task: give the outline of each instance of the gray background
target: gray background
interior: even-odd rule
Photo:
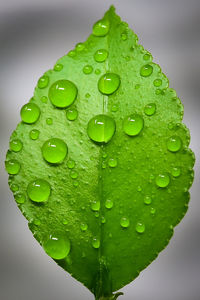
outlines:
[[[19,112],[22,105],[26,103],[31,97],[38,78],[77,43],[85,40],[90,33],[93,23],[100,18],[112,3],[116,5],[117,12],[139,36],[141,44],[153,54],[155,62],[160,64],[164,73],[170,78],[170,86],[175,88],[185,107],[184,121],[191,131],[191,147],[196,155],[196,174],[195,181],[191,190],[191,200],[188,213],[176,229],[173,237],[169,245],[149,267],[132,283],[122,289],[125,294],[124,300],[200,300],[200,234],[199,174],[200,118],[199,82],[200,74],[200,1],[194,0],[131,0],[110,1],[84,0],[56,0],[52,1],[42,0],[0,0],[0,114],[1,153],[0,248],[0,300],[63,300],[94,299],[91,293],[85,288],[61,269],[45,254],[28,229],[26,221],[17,208],[7,184],[7,175],[4,171],[3,161],[8,145],[10,134],[20,120]]]

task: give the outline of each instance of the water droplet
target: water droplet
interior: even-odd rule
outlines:
[[[70,243],[69,239],[65,236],[57,235],[50,235],[48,239],[44,242],[43,247],[45,251],[48,255],[54,259],[58,259],[58,260],[66,258],[70,251]]]
[[[42,149],[42,154],[45,160],[50,163],[55,164],[62,163],[65,158],[67,154],[68,150],[66,143],[62,140],[57,138],[53,138],[48,140],[43,144]]]
[[[86,93],[85,96],[86,98],[90,98],[91,95],[88,93]]]
[[[77,96],[77,88],[74,83],[68,80],[59,80],[54,83],[51,86],[49,90],[49,98],[53,105],[57,106],[55,107],[63,108],[67,107],[72,104],[75,100]]]
[[[91,65],[87,65],[83,67],[83,73],[86,74],[91,74],[93,70],[93,67]]]
[[[162,80],[158,78],[159,79],[155,79],[153,83],[155,87],[158,87],[162,85]]]
[[[40,98],[41,102],[46,103],[47,103],[48,99],[46,96],[43,96]]]
[[[139,134],[142,130],[144,125],[144,121],[142,117],[140,115],[136,114],[132,114],[124,119],[123,126],[124,131],[127,135],[131,136],[135,136]]]
[[[54,65],[54,71],[57,71],[58,72],[62,70],[63,69],[63,65],[59,63],[58,63]]]
[[[78,173],[76,171],[72,170],[70,173],[70,177],[73,179],[76,179],[78,177]]]
[[[117,166],[117,159],[113,158],[110,158],[108,162],[108,165],[113,168]]]
[[[52,125],[53,123],[53,119],[51,118],[47,118],[46,121],[47,126],[48,125]]]
[[[150,103],[148,104],[144,107],[144,111],[146,115],[150,116],[155,114],[156,110],[156,104],[154,103]]]
[[[106,167],[106,161],[103,161],[102,164],[102,168],[105,169]]]
[[[156,209],[152,207],[151,206],[150,212],[153,216],[154,215],[156,211]]]
[[[106,220],[104,216],[102,216],[101,219],[101,223],[104,224],[106,223]]]
[[[75,162],[72,160],[68,160],[67,165],[69,169],[73,169],[75,166]]]
[[[88,225],[86,223],[82,223],[80,226],[80,227],[82,231],[86,231],[88,229]]]
[[[11,141],[10,142],[10,150],[14,151],[15,152],[19,152],[22,148],[23,144],[22,143],[19,139],[15,139]]]
[[[145,204],[148,205],[152,203],[152,200],[150,196],[145,196],[144,201]]]
[[[137,189],[138,192],[141,192],[142,190],[141,186],[138,186]]]
[[[35,123],[38,119],[40,115],[40,111],[39,107],[36,104],[32,103],[28,103],[24,105],[21,109],[20,113],[22,121],[29,124]]]
[[[83,51],[85,47],[86,46],[82,43],[78,43],[76,46],[76,50],[79,52]]]
[[[115,123],[114,119],[106,115],[100,114],[101,115],[97,115],[90,120],[88,124],[87,131],[88,135],[93,141],[101,143],[108,143],[114,135],[116,126]]]
[[[91,204],[91,210],[95,211],[99,211],[100,207],[100,201],[93,201]]]
[[[125,228],[129,227],[130,223],[129,219],[126,217],[122,217],[120,221],[120,225],[124,228]]]
[[[32,140],[37,140],[39,136],[40,132],[39,130],[35,129],[34,129],[30,131],[29,136]]]
[[[114,104],[113,104],[111,108],[112,113],[113,112],[116,112],[118,109],[118,105]]]
[[[145,54],[144,54],[143,58],[146,62],[147,61],[151,59],[151,55],[147,53]]]
[[[93,29],[93,35],[100,37],[100,36],[104,36],[108,33],[109,29],[109,21],[105,19],[103,19],[98,21],[94,24]]]
[[[172,152],[176,152],[180,150],[182,145],[182,142],[180,137],[178,136],[174,136],[176,135],[172,136],[168,139],[167,144],[167,149]]]
[[[78,112],[77,109],[73,108],[69,108],[66,112],[66,116],[68,120],[72,121],[76,120],[78,116]]]
[[[164,173],[163,174],[159,174],[156,178],[156,185],[159,187],[164,188],[168,186],[170,182],[170,176],[169,178],[168,174]]]
[[[179,177],[181,173],[181,169],[178,167],[173,167],[171,173],[173,177]]]
[[[96,62],[103,62],[107,59],[108,55],[108,51],[104,49],[100,49],[96,51],[94,55],[94,58]]]
[[[19,190],[19,186],[16,184],[11,184],[10,188],[12,192],[15,192]]]
[[[123,41],[127,40],[127,34],[126,33],[122,33],[121,36],[121,38]]]
[[[76,56],[76,52],[73,50],[72,50],[68,52],[68,56],[71,57],[75,57]]]
[[[99,216],[99,212],[95,212],[95,217],[98,218]]]
[[[19,193],[15,195],[15,199],[18,204],[23,204],[25,202],[26,198],[24,194]]]
[[[140,70],[140,75],[144,77],[147,77],[151,75],[153,71],[153,69],[152,65],[148,64],[144,65]]]
[[[17,160],[13,159],[6,161],[5,164],[6,172],[7,170],[8,174],[13,175],[15,175],[19,173],[20,168],[20,164]]]
[[[139,222],[136,224],[136,231],[139,233],[144,233],[145,229],[145,225],[143,223]]]
[[[47,201],[50,195],[51,189],[50,185],[49,184],[46,180],[41,179],[37,179],[28,184],[27,191],[29,197],[32,201],[37,202],[43,202]]]
[[[35,219],[33,222],[34,225],[39,226],[41,223],[42,222],[38,219]]]
[[[67,225],[68,224],[68,220],[66,219],[65,219],[62,221],[63,225]]]
[[[98,82],[98,87],[99,91],[103,94],[109,95],[112,94],[119,88],[120,84],[120,79],[119,75],[118,75],[114,73],[105,73],[105,74],[101,76]]]
[[[49,82],[49,77],[47,75],[43,75],[43,76],[39,78],[38,83],[38,88],[42,89],[47,87]]]
[[[98,75],[102,72],[101,71],[100,69],[96,69],[95,72],[96,75]]]
[[[94,237],[92,240],[92,244],[93,248],[98,249],[100,246],[100,240],[98,238]]]
[[[111,209],[113,206],[113,201],[111,199],[107,199],[105,202],[105,206],[107,209]]]

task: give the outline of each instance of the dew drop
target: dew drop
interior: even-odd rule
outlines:
[[[68,160],[67,165],[69,169],[73,169],[75,166],[75,162],[72,160]]]
[[[19,139],[15,139],[11,141],[10,142],[10,150],[14,151],[15,152],[19,152],[22,148],[23,144],[22,143]]]
[[[86,46],[82,43],[78,43],[76,46],[76,50],[79,52],[83,51],[85,47]]]
[[[101,76],[98,82],[98,87],[99,91],[103,94],[109,95],[112,94],[119,88],[120,84],[120,79],[119,75],[118,75],[114,73],[105,73],[105,74]]]
[[[117,159],[113,158],[110,158],[108,162],[108,165],[113,168],[117,166]]]
[[[142,117],[140,115],[136,114],[132,114],[124,119],[123,126],[124,131],[127,135],[131,136],[135,136],[139,134],[142,130],[144,125],[144,121]]]
[[[58,72],[62,70],[63,69],[63,65],[59,63],[58,63],[54,65],[54,71],[57,71]]]
[[[106,161],[103,161],[102,164],[102,168],[105,169],[106,167]]]
[[[22,121],[29,124],[35,123],[38,119],[40,115],[40,111],[39,107],[36,104],[32,103],[28,103],[24,105],[21,109],[20,113]]]
[[[156,212],[156,209],[152,207],[151,206],[150,212],[153,216]]]
[[[164,188],[168,186],[170,182],[170,176],[169,178],[168,174],[164,173],[162,174],[157,175],[156,180],[155,178],[156,184],[157,186],[161,188]]]
[[[100,201],[94,201],[92,202],[90,208],[91,206],[91,210],[95,211],[99,211],[100,209]]]
[[[130,223],[129,219],[126,217],[122,217],[120,221],[120,225],[124,228],[125,228],[129,227]]]
[[[126,33],[122,33],[121,36],[121,38],[123,41],[127,40],[127,34]]]
[[[13,175],[15,175],[19,173],[20,169],[20,164],[17,160],[13,159],[6,161],[5,164],[6,172],[7,170],[8,174]]]
[[[178,136],[174,136],[176,135],[172,136],[168,139],[167,144],[167,149],[172,152],[176,152],[180,150],[182,145],[182,142],[180,137]]]
[[[51,189],[50,185],[49,184],[46,180],[41,179],[37,179],[28,184],[27,191],[27,193],[30,199],[35,202],[43,202],[47,201],[50,195]]]
[[[47,75],[43,75],[43,76],[39,78],[38,83],[38,88],[42,89],[47,87],[49,82],[49,77]]]
[[[59,80],[54,83],[51,86],[49,90],[49,98],[53,105],[59,108],[63,108],[67,107],[72,104],[75,100],[77,96],[77,88],[74,83],[68,80]]]
[[[36,129],[34,129],[30,131],[29,136],[32,140],[37,140],[39,137],[40,131]]]
[[[94,58],[96,62],[103,62],[107,59],[108,55],[108,51],[104,49],[100,49],[96,51],[94,55]]]
[[[147,61],[151,59],[151,55],[147,53],[145,55],[144,53],[143,60]]]
[[[62,163],[65,158],[67,154],[68,150],[66,143],[62,140],[58,138],[53,138],[48,140],[43,144],[42,149],[42,154],[44,159],[48,162],[54,164]]]
[[[116,126],[115,123],[114,119],[106,115],[100,114],[101,115],[97,115],[91,119],[90,120],[87,127],[87,131],[89,138],[95,142],[102,143],[108,143],[114,135]]]
[[[145,229],[145,225],[143,223],[139,222],[136,224],[136,228],[135,228],[138,233],[144,233]]]
[[[47,118],[46,121],[47,126],[48,125],[52,125],[53,123],[53,119],[51,118]]]
[[[155,87],[158,87],[162,85],[162,80],[158,78],[159,79],[155,79],[153,83]]]
[[[107,35],[107,34],[109,30],[109,21],[105,19],[103,19],[98,21],[94,24],[93,29],[93,35],[100,37],[103,36]]]
[[[90,65],[87,65],[83,67],[83,73],[87,75],[92,73],[93,69],[94,68]]]
[[[12,192],[15,192],[19,190],[19,186],[16,184],[11,184],[10,188]]]
[[[104,224],[106,223],[106,220],[104,216],[102,216],[101,219],[101,223]]]
[[[68,120],[72,121],[76,120],[78,116],[78,112],[77,109],[73,108],[69,108],[68,110],[67,108],[66,115],[66,116]]]
[[[85,96],[86,98],[90,98],[92,96],[88,93],[86,93]]]
[[[70,177],[73,179],[76,179],[78,177],[78,173],[76,171],[72,170],[70,173]]]
[[[95,72],[96,75],[98,75],[102,72],[101,71],[100,69],[96,69]]]
[[[152,200],[150,196],[145,196],[144,198],[144,202],[147,206],[148,205],[152,203]]]
[[[66,258],[70,251],[70,243],[69,239],[65,236],[57,235],[50,235],[48,239],[44,242],[43,247],[45,251],[48,255],[54,259],[58,259],[58,260]]]
[[[108,198],[105,202],[105,206],[107,209],[111,209],[113,206],[113,201],[109,199]]]
[[[118,111],[118,105],[114,104],[113,104],[111,108],[111,111],[114,112]]]
[[[144,65],[140,70],[140,75],[144,77],[147,77],[151,75],[153,71],[153,69],[152,65],[148,64]]]
[[[173,177],[179,177],[181,174],[181,169],[178,167],[174,167],[173,169],[172,167],[171,173]]]
[[[82,231],[86,231],[88,229],[88,225],[86,223],[82,223],[80,226],[80,227]]]
[[[98,238],[94,237],[92,240],[92,244],[93,248],[98,249],[100,246],[100,240]]]
[[[65,219],[62,221],[63,225],[67,225],[68,224],[68,220],[66,219]]]
[[[15,199],[18,204],[23,204],[25,202],[26,198],[24,194],[19,193],[15,195]]]
[[[43,96],[40,98],[41,102],[46,103],[47,103],[48,99],[46,96]]]
[[[34,225],[39,226],[41,223],[42,222],[38,219],[35,219],[33,222]]]
[[[156,110],[156,104],[154,103],[150,103],[148,104],[144,107],[144,111],[147,116],[150,116],[155,114]]]
[[[68,56],[71,57],[75,57],[76,56],[76,52],[73,50],[72,50],[68,52]]]

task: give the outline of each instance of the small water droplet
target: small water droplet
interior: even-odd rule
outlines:
[[[70,173],[70,177],[73,179],[76,179],[78,177],[78,173],[76,171],[72,170]]]
[[[101,115],[97,115],[90,120],[87,127],[87,132],[90,139],[91,139],[95,142],[104,143],[108,143],[114,135],[116,126],[115,123],[114,119],[106,115],[100,114]]]
[[[43,202],[47,201],[50,195],[51,189],[50,185],[49,184],[46,180],[41,179],[37,179],[28,184],[27,191],[27,193],[30,199],[35,202]]]
[[[38,219],[35,219],[33,222],[34,225],[39,226],[41,223],[42,222]]]
[[[181,174],[181,169],[178,167],[173,167],[171,171],[172,176],[175,177],[179,177]]]
[[[43,243],[43,247],[45,251],[48,255],[54,259],[58,259],[58,260],[66,258],[70,251],[70,242],[68,238],[66,236],[56,235],[52,234],[54,235],[50,235],[47,240]]]
[[[139,233],[144,233],[145,229],[145,225],[143,223],[139,222],[136,224],[136,231]]]
[[[6,172],[7,170],[8,174],[13,175],[15,175],[19,173],[20,169],[20,164],[17,160],[13,159],[6,161],[5,164]]]
[[[153,216],[156,212],[156,209],[152,207],[151,206],[150,212]]]
[[[22,121],[28,124],[30,124],[35,123],[38,119],[40,115],[40,110],[38,106],[36,104],[32,103],[26,103],[21,109],[20,113]]]
[[[101,71],[100,69],[96,69],[95,72],[96,75],[98,75],[102,72]]]
[[[123,41],[127,40],[127,34],[126,33],[122,33],[121,36],[121,38]]]
[[[90,65],[85,65],[83,68],[83,73],[87,75],[92,73],[93,69],[94,68]]]
[[[99,212],[95,212],[95,217],[98,218],[99,216]]]
[[[106,220],[104,216],[102,216],[101,219],[101,223],[104,224],[106,223]]]
[[[49,82],[49,77],[47,75],[43,75],[43,76],[39,78],[38,83],[38,88],[42,89],[47,87]]]
[[[144,198],[144,202],[147,206],[148,205],[152,203],[152,200],[150,196],[145,196]]]
[[[120,221],[120,225],[124,228],[125,228],[129,227],[130,223],[129,219],[126,217],[122,217]]]
[[[76,51],[80,52],[84,50],[85,48],[85,47],[84,43],[80,43],[76,44]]]
[[[103,161],[102,164],[102,168],[105,169],[106,167],[106,161]]]
[[[98,21],[94,24],[93,29],[93,35],[100,37],[103,36],[107,35],[107,34],[109,30],[109,21],[105,19],[103,19]]]
[[[69,108],[68,110],[67,108],[66,115],[67,119],[71,121],[72,121],[76,120],[78,116],[78,112],[76,108]]]
[[[101,93],[107,95],[113,94],[119,87],[120,85],[120,79],[119,75],[118,75],[114,73],[105,73],[105,74],[101,76],[98,82],[98,88]]]
[[[147,61],[151,59],[151,55],[147,53],[145,55],[144,53],[143,60]]]
[[[140,115],[136,114],[132,114],[124,119],[123,126],[124,131],[127,135],[131,136],[135,136],[139,134],[142,130],[144,125],[144,121],[142,117]]]
[[[111,108],[112,113],[113,112],[116,112],[118,109],[118,105],[114,104],[113,104]]]
[[[58,63],[54,65],[54,71],[57,71],[58,72],[62,70],[63,69],[63,65],[59,63]]]
[[[86,98],[90,98],[92,96],[88,93],[86,93],[85,96]]]
[[[19,152],[22,148],[23,144],[22,143],[19,139],[12,139],[14,140],[10,141],[10,150],[14,151],[15,152]]]
[[[67,165],[69,169],[73,169],[75,166],[75,161],[70,159],[69,161],[68,159]]]
[[[11,191],[14,192],[18,191],[19,190],[19,186],[16,184],[11,184],[10,187]]]
[[[92,240],[92,244],[93,248],[98,249],[100,246],[100,240],[98,238],[94,237]]]
[[[26,198],[24,194],[19,193],[15,195],[15,199],[18,204],[23,204],[25,202]]]
[[[82,223],[80,226],[80,227],[82,231],[86,231],[88,229],[88,225],[86,223]]]
[[[96,51],[94,55],[94,58],[96,62],[103,62],[107,59],[108,55],[108,51],[104,49],[100,49]]]
[[[155,114],[156,110],[156,104],[154,103],[150,103],[148,104],[144,107],[144,111],[146,115],[151,116]]]
[[[52,125],[53,123],[53,119],[51,118],[47,118],[46,121],[47,126],[48,125]]]
[[[66,143],[62,140],[57,138],[53,138],[48,140],[43,144],[42,149],[42,154],[44,159],[48,162],[54,164],[62,163],[65,158],[67,154],[68,150]]]
[[[68,56],[71,57],[75,57],[76,56],[76,52],[73,50],[72,50],[68,52]]]
[[[32,140],[37,140],[39,137],[40,131],[36,129],[34,129],[30,131],[29,136]]]
[[[174,136],[176,135],[172,136],[167,140],[167,149],[172,152],[176,152],[180,150],[182,145],[182,141],[180,137],[178,136]]]
[[[108,162],[108,165],[113,168],[117,166],[117,159],[113,158],[110,158]]]
[[[95,211],[99,211],[100,209],[100,201],[94,201],[92,202],[90,208],[91,206],[91,210]]]
[[[67,225],[68,224],[68,220],[67,219],[63,219],[62,223],[64,224],[62,225]]]
[[[148,64],[144,65],[140,70],[140,75],[144,77],[147,77],[151,75],[153,71],[153,69],[152,65]]]
[[[59,80],[54,83],[51,86],[49,90],[49,98],[53,105],[60,108],[64,108],[70,106],[75,100],[77,96],[77,88],[74,83],[68,80]]]
[[[48,99],[46,96],[43,96],[40,98],[41,102],[46,103],[47,103]]]
[[[111,209],[113,206],[113,201],[111,199],[107,199],[105,202],[105,206],[107,209]]]
[[[162,85],[162,80],[158,78],[159,79],[155,79],[153,83],[155,87],[158,87]]]
[[[168,186],[170,182],[170,176],[169,178],[168,174],[164,173],[162,174],[157,175],[156,180],[155,178],[156,184],[157,186],[161,188],[164,188]]]

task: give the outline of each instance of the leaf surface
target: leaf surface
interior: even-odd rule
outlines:
[[[9,184],[20,209],[29,222],[29,226],[35,237],[45,250],[57,263],[94,293],[96,299],[114,299],[112,293],[132,281],[149,264],[156,258],[158,254],[168,243],[173,233],[173,229],[183,217],[187,210],[189,198],[188,190],[192,184],[193,176],[194,155],[188,147],[190,138],[188,130],[182,122],[183,107],[174,90],[168,88],[168,80],[158,65],[152,62],[152,55],[137,43],[137,37],[116,14],[112,6],[102,19],[94,25],[93,32],[85,43],[78,43],[75,48],[57,62],[53,69],[46,72],[39,80],[28,106],[23,107],[21,111],[22,121],[12,135],[10,141],[10,149],[7,154],[6,167],[9,174]]]

